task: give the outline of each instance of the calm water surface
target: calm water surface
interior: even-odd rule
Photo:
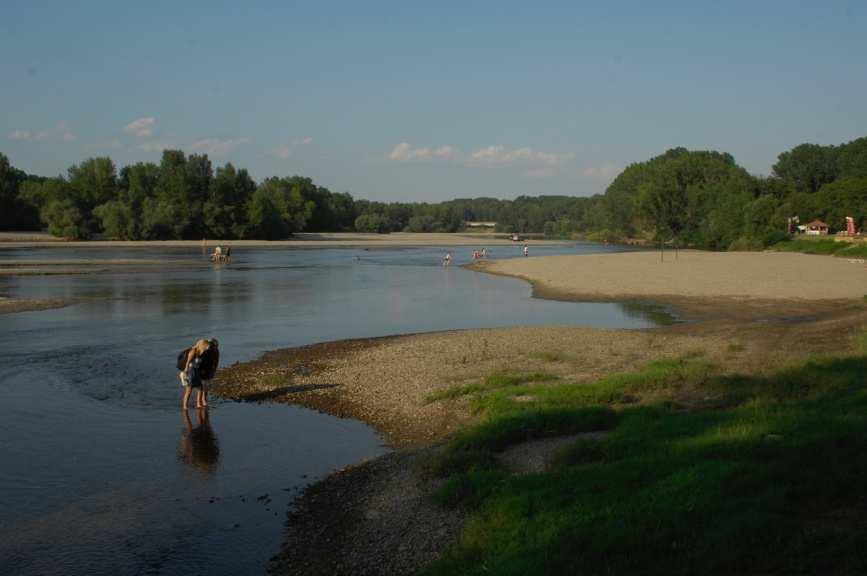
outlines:
[[[64,309],[0,315],[0,574],[219,574],[262,573],[280,544],[287,506],[303,486],[339,467],[384,453],[381,439],[366,425],[294,407],[213,402],[209,416],[190,411],[186,420],[179,408],[180,389],[173,364],[177,353],[201,335],[220,339],[222,364],[253,359],[266,350],[330,340],[446,329],[554,323],[631,328],[649,326],[652,322],[615,304],[554,302],[532,299],[527,283],[438,265],[445,248],[374,250],[239,250],[231,266],[185,267],[182,262],[202,258],[201,251],[186,249],[93,249],[0,249],[0,259],[121,258],[157,258],[176,263],[161,270],[62,276],[0,277],[0,296],[76,298],[80,302]],[[595,245],[531,247],[532,255],[609,250]],[[519,247],[493,248],[491,257],[518,257]],[[468,260],[469,249],[453,248],[457,265]]]

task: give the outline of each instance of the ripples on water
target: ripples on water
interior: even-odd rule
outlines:
[[[178,408],[180,388],[173,365],[177,353],[202,334],[219,337],[224,364],[252,359],[265,350],[329,340],[444,329],[525,324],[571,323],[615,327],[644,327],[650,322],[614,304],[578,304],[533,300],[525,283],[438,265],[446,249],[364,250],[238,250],[231,266],[189,267],[170,265],[202,256],[197,250],[117,249],[70,249],[0,250],[1,259],[120,258],[163,258],[170,264],[165,271],[123,271],[76,276],[0,277],[0,296],[79,298],[79,304],[56,310],[0,316],[0,462],[0,573],[19,574],[230,574],[263,572],[268,558],[278,550],[286,509],[292,496],[306,483],[338,467],[382,453],[381,440],[365,425],[294,407],[213,402],[208,421],[191,410],[186,421]],[[532,248],[533,254],[598,250],[580,247]],[[494,247],[493,256],[517,256],[518,246]],[[458,263],[468,260],[470,249],[453,248]]]

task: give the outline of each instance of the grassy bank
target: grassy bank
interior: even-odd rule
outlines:
[[[867,257],[867,243],[854,244],[856,243],[839,242],[828,238],[814,239],[798,238],[778,243],[773,246],[773,250],[789,252],[797,252],[809,254],[833,255],[842,257],[857,258],[863,258]]]
[[[448,478],[436,496],[442,504],[471,511],[459,542],[429,570],[429,574],[602,574],[863,573],[867,568],[867,531],[863,521],[867,500],[863,495],[867,477],[867,333],[851,340],[851,350],[839,356],[815,356],[767,375],[724,375],[698,351],[673,360],[654,362],[637,372],[609,376],[590,384],[557,382],[540,374],[496,375],[475,388],[464,387],[428,400],[442,401],[466,394],[486,420],[453,438],[443,451],[424,462],[425,473]],[[558,451],[546,473],[513,475],[497,465],[497,453],[528,439],[576,434],[575,442]],[[581,437],[591,431],[607,431],[604,436]]]

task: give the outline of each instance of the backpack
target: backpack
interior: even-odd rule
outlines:
[[[191,348],[187,348],[178,355],[176,365],[177,369],[183,371],[186,366],[186,358]]]

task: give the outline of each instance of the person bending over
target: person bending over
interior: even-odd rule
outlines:
[[[182,406],[183,410],[187,410],[191,393],[193,388],[197,388],[197,408],[207,408],[207,402],[205,390],[203,389],[204,383],[202,376],[202,367],[206,353],[210,348],[210,344],[207,340],[201,339],[196,342],[187,352],[184,364],[183,371],[182,383],[184,387],[184,392],[182,400]]]

